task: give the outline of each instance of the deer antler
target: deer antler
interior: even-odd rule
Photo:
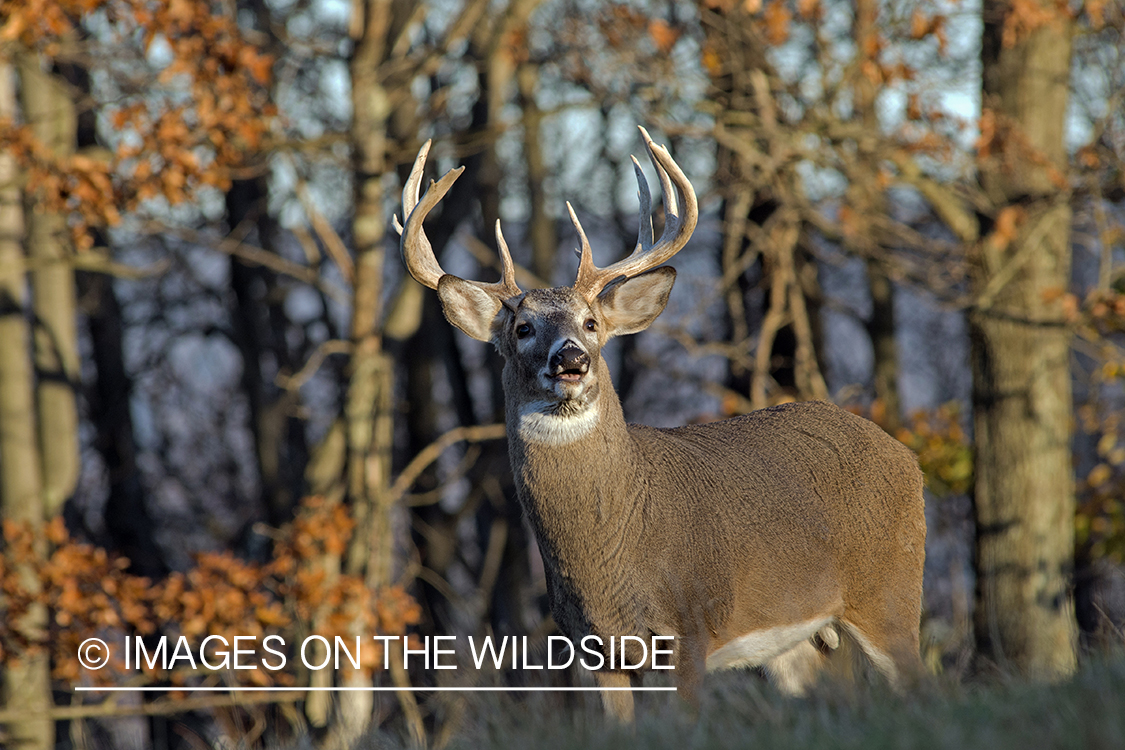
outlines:
[[[631,277],[661,265],[683,248],[694,230],[698,219],[698,206],[696,196],[690,182],[665,148],[654,144],[646,128],[640,127],[647,151],[660,179],[665,203],[665,226],[661,238],[654,243],[650,212],[651,208],[651,195],[647,181],[636,158],[632,157],[639,188],[640,200],[638,242],[633,252],[627,257],[605,268],[599,268],[594,265],[589,242],[571,205],[567,202],[568,212],[581,240],[580,261],[574,288],[589,300],[595,298],[608,282],[622,276]],[[682,210],[676,193],[682,195]]]
[[[440,279],[445,273],[439,264],[423,228],[423,222],[430,211],[441,201],[464,170],[460,167],[449,171],[436,183],[432,181],[419,200],[419,191],[425,164],[432,143],[428,139],[419,151],[410,174],[404,186],[402,200],[405,224],[400,224],[398,218],[394,216],[394,226],[401,236],[400,249],[404,263],[412,276],[420,283],[435,290]],[[501,301],[523,294],[515,282],[515,269],[498,220],[496,224],[496,239],[502,263],[501,281],[490,283],[466,280]]]

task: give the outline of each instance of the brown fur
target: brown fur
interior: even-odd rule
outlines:
[[[642,331],[664,310],[676,272],[660,265],[684,246],[696,224],[698,207],[691,184],[663,147],[656,146],[642,128],[647,151],[661,179],[665,200],[665,232],[655,243],[646,224],[650,196],[642,170],[636,168],[641,201],[641,227],[635,252],[603,270],[593,265],[590,245],[572,209],[570,214],[583,245],[576,286],[521,292],[515,282],[515,269],[497,223],[497,241],[503,268],[501,281],[487,284],[444,274],[422,229],[423,220],[461,172],[455,169],[418,198],[429,142],[422,147],[403,192],[402,254],[413,278],[438,291],[447,320],[472,337],[495,343],[505,360],[503,374],[510,452],[520,500],[534,528],[545,565],[552,612],[560,629],[576,643],[585,636],[676,636],[676,677],[689,701],[706,667],[763,666],[781,689],[800,693],[821,667],[820,647],[836,648],[840,625],[882,672],[897,685],[920,674],[919,631],[925,528],[921,473],[912,453],[871,423],[824,402],[781,405],[722,422],[663,430],[625,424],[601,351],[609,337]],[[629,721],[634,713],[631,693],[604,691],[604,703],[613,716]],[[629,687],[631,674],[603,670],[595,675],[602,687]]]
[[[515,313],[503,310],[493,322],[493,339],[504,354],[510,453],[521,502],[532,523],[546,566],[552,613],[560,629],[575,641],[586,635],[677,635],[677,669],[681,687],[692,693],[707,657],[734,638],[756,631],[826,617],[835,618],[867,648],[891,659],[890,678],[910,678],[919,671],[918,640],[925,530],[921,475],[914,454],[872,423],[825,402],[785,404],[721,422],[668,429],[626,425],[604,361],[597,355],[607,334],[585,341],[593,352],[598,424],[584,437],[564,445],[546,445],[521,438],[518,417],[526,403],[542,397],[532,375],[546,358],[550,343],[564,337],[582,342],[581,319],[606,315],[566,289],[530,291]],[[544,342],[521,352],[511,330],[518,320],[534,320]],[[607,693],[607,707],[622,718],[632,714],[628,693]],[[626,684],[619,678],[603,676],[602,684]]]

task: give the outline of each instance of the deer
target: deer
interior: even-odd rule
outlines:
[[[644,331],[665,310],[677,272],[664,264],[686,245],[698,221],[697,198],[689,180],[664,146],[657,146],[642,126],[641,136],[662,188],[666,222],[659,240],[653,235],[650,187],[637,159],[632,157],[640,199],[638,241],[630,256],[602,268],[594,265],[590,243],[571,204],[566,205],[581,246],[574,286],[522,291],[498,220],[495,229],[502,278],[489,284],[444,273],[425,234],[423,222],[465,168],[453,168],[418,197],[430,141],[422,145],[402,192],[403,221],[394,220],[404,264],[414,280],[437,292],[446,320],[472,338],[495,346],[502,356],[507,440],[517,493],[542,555],[552,616],[559,630],[576,644],[582,637],[674,636],[674,671],[678,691],[694,706],[704,672],[740,667],[760,667],[781,691],[800,696],[817,678],[842,629],[891,685],[899,688],[922,675],[919,634],[926,532],[922,474],[913,452],[873,423],[825,401],[780,404],[721,421],[664,429],[626,423],[602,349],[610,338]],[[642,670],[602,669],[593,674],[607,714],[622,723],[634,722],[633,688]],[[641,653],[629,655],[627,665],[655,666]]]

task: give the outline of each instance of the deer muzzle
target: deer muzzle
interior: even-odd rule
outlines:
[[[568,342],[551,356],[549,363],[549,372],[554,379],[565,382],[578,382],[589,371],[590,361],[589,355],[575,344]]]

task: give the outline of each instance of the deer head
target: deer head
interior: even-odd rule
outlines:
[[[650,217],[651,193],[639,163],[633,158],[640,199],[638,241],[631,255],[602,269],[594,265],[590,243],[571,205],[566,205],[580,239],[578,272],[574,286],[522,292],[515,282],[515,269],[498,220],[495,237],[502,261],[501,280],[491,283],[468,280],[443,272],[422,227],[424,219],[458,179],[464,168],[453,169],[417,197],[430,142],[423,144],[403,191],[404,226],[396,221],[404,263],[415,280],[437,291],[447,320],[471,337],[495,344],[517,376],[509,379],[520,393],[507,393],[519,403],[541,403],[542,412],[574,416],[597,401],[603,378],[599,351],[612,336],[638,332],[647,328],[665,307],[675,279],[675,269],[660,266],[685,246],[697,223],[698,205],[690,182],[665,148],[654,144],[644,127],[640,129],[650,159],[662,184],[666,218],[663,235],[655,242]]]

